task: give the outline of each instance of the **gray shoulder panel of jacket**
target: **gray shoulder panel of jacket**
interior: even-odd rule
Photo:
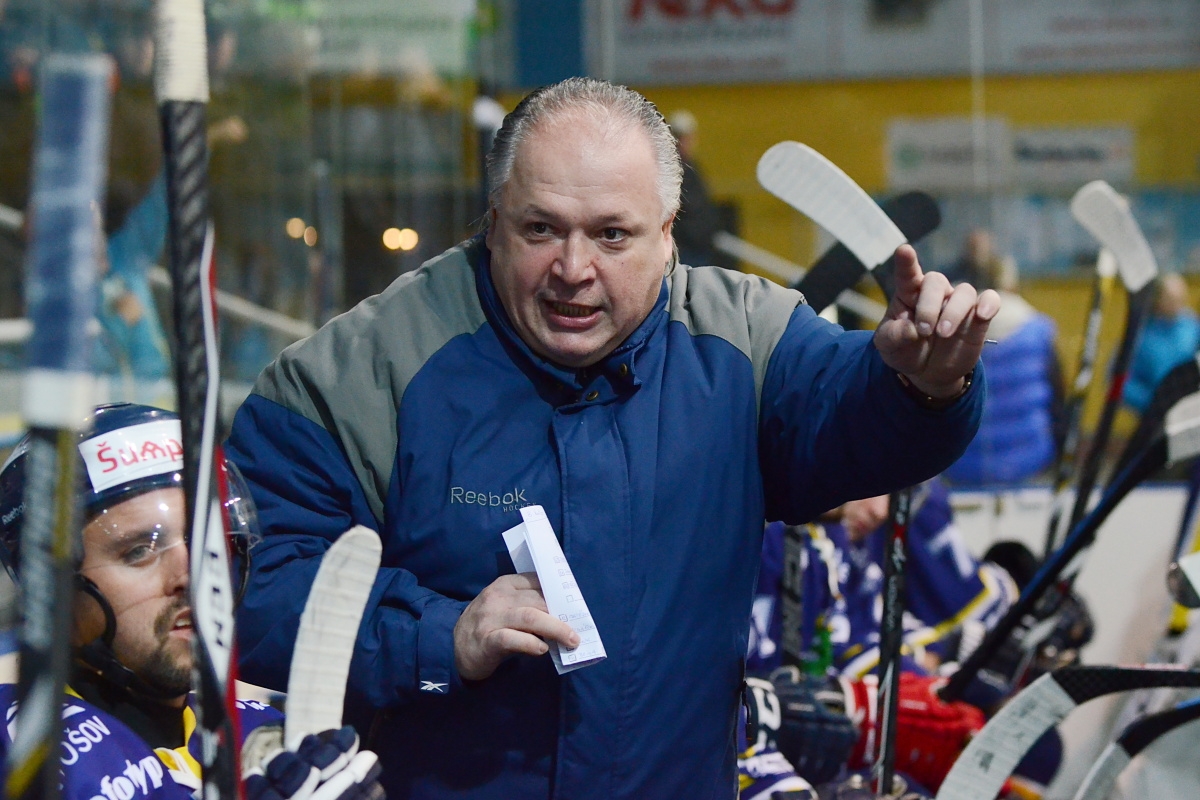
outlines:
[[[767,366],[775,347],[781,338],[795,308],[805,302],[802,294],[759,277],[718,267],[677,268],[669,278],[670,300],[670,320],[682,322],[693,336],[710,335],[722,338],[740,350],[752,363],[755,381],[756,406],[760,399]]]
[[[368,299],[326,324],[314,335],[287,348],[259,377],[253,391],[299,414],[329,431],[343,447],[376,517],[380,522],[398,445],[397,413],[407,385],[428,359],[456,336],[476,332],[486,321],[476,293],[474,267],[483,252],[482,242],[466,242],[440,255],[413,272],[400,276],[383,292]]]

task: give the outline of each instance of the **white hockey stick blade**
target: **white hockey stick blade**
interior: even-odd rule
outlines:
[[[816,222],[850,250],[861,263],[873,269],[891,257],[897,248],[908,241],[906,237],[869,195],[838,167],[811,147],[795,142],[785,141],[772,146],[762,156],[757,167],[757,179],[766,190]]]
[[[1158,270],[1154,255],[1130,210],[1128,201],[1103,180],[1095,180],[1080,188],[1071,200],[1070,209],[1075,219],[1115,256],[1122,281],[1130,293],[1137,292],[1157,276]]]
[[[1167,412],[1164,425],[1168,443],[1168,463],[1176,463],[1200,453],[1200,393],[1194,393],[1181,399]]]
[[[305,735],[341,727],[345,692],[350,664],[363,613],[378,570],[381,556],[381,542],[375,532],[361,525],[351,529],[337,539],[323,557],[302,615],[290,669],[285,727],[285,745],[292,750]]]
[[[1060,722],[1081,703],[1113,693],[1157,686],[1200,687],[1200,672],[1160,665],[1148,665],[1143,667],[1077,666],[1062,668],[1041,676],[1008,702],[972,740],[956,761],[937,793],[936,800],[976,800],[995,797],[1020,760],[1046,731]]]

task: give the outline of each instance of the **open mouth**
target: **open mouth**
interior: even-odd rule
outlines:
[[[599,312],[600,308],[598,306],[594,306],[551,300],[545,300],[544,302],[551,313],[555,316],[571,319],[581,319],[589,317]]]
[[[184,630],[189,631],[193,628],[191,613],[190,609],[185,609],[177,615],[171,627],[171,631]]]

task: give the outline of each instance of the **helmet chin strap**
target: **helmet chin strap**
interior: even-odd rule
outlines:
[[[100,607],[105,617],[105,628],[100,636],[76,649],[76,659],[86,667],[96,673],[110,684],[136,697],[158,702],[173,700],[180,696],[179,692],[165,689],[143,679],[119,661],[112,647],[116,631],[116,619],[110,604],[94,582],[82,575],[76,574],[77,588],[92,597]]]

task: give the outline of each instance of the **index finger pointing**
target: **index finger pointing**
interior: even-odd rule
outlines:
[[[896,297],[907,305],[915,305],[921,286],[923,274],[914,248],[908,244],[903,244],[895,251],[895,265],[894,276]]]

